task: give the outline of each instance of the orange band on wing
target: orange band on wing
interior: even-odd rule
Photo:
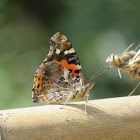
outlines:
[[[79,78],[79,73],[75,73],[75,70],[79,70],[77,66],[78,65],[72,64],[68,64],[68,62],[64,59],[60,61],[54,60],[52,61],[55,62],[59,64],[69,70],[71,69],[72,70],[72,74],[75,76],[78,76]]]

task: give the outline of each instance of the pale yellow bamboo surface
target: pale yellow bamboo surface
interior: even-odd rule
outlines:
[[[132,96],[130,97],[126,97],[106,99],[89,101],[87,105],[87,109],[88,115],[85,114],[84,110],[84,106],[85,102],[74,102],[76,103],[65,105],[64,109],[60,109],[61,105],[50,105],[35,107],[24,108],[8,110],[0,110],[0,138],[4,140],[140,140],[140,96]]]

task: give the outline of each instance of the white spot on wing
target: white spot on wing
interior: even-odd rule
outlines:
[[[64,51],[65,56],[66,55],[70,53],[75,53],[75,52],[74,48],[72,48],[69,50]]]
[[[56,49],[56,54],[60,54],[60,50],[58,49]]]
[[[77,68],[80,69],[81,69],[81,65],[77,65]]]
[[[68,53],[67,49],[64,53],[66,56]]]

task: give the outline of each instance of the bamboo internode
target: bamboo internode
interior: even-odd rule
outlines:
[[[35,107],[24,108],[7,110],[0,110],[0,138],[6,140],[122,140],[136,140],[140,139],[140,96],[131,96],[129,97],[123,97],[117,98],[96,100],[92,100],[87,103],[87,110],[88,116],[84,110],[85,102],[76,102],[67,104],[63,109],[59,109],[63,105],[50,105]]]

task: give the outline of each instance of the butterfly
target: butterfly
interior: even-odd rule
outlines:
[[[64,102],[66,103],[69,101],[78,100],[84,97],[88,97],[88,93],[92,88],[95,84],[90,81],[86,82],[85,83],[80,62],[74,48],[73,47],[69,41],[66,36],[58,32],[51,37],[50,42],[50,48],[49,53],[42,64],[40,65],[35,74],[32,91],[32,101],[36,103],[44,101],[46,101],[51,104],[60,104]]]

